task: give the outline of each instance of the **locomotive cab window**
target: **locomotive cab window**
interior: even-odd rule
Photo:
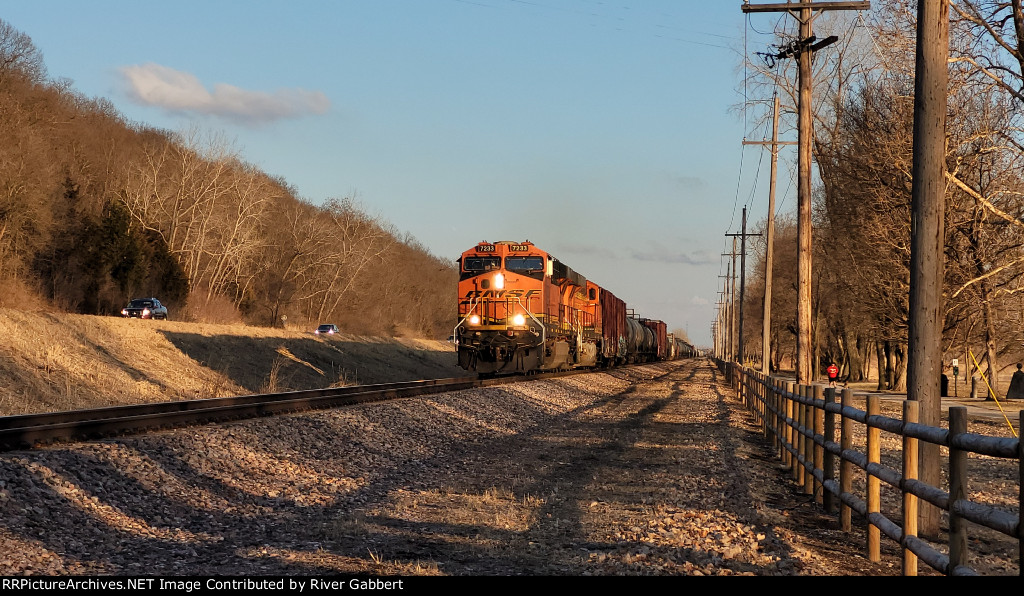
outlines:
[[[524,272],[544,271],[544,261],[543,257],[506,257],[505,262],[505,268],[511,271]]]
[[[497,256],[487,256],[481,257],[467,256],[463,257],[461,279],[467,279],[488,271],[500,269],[501,265],[501,258]]]
[[[463,270],[469,272],[482,272],[498,269],[502,266],[500,257],[494,257],[488,256],[486,257],[465,257],[463,264]]]
[[[507,270],[513,272],[538,280],[542,280],[544,276],[545,266],[544,257],[536,256],[510,256],[505,258],[505,266]]]

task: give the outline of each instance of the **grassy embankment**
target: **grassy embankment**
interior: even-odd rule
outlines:
[[[8,415],[162,401],[306,389],[342,385],[462,376],[466,373],[456,366],[452,346],[442,341],[399,338],[383,338],[342,335],[321,338],[305,330],[288,330],[232,325],[218,325],[20,311],[0,308],[0,415]]]

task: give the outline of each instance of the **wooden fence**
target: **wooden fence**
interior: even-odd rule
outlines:
[[[836,390],[819,385],[801,385],[769,377],[738,364],[718,361],[718,367],[745,405],[751,410],[805,494],[812,495],[829,512],[838,512],[841,529],[851,531],[853,511],[867,521],[867,559],[879,562],[882,535],[897,542],[902,549],[903,575],[917,575],[919,560],[945,575],[980,575],[967,564],[969,522],[995,530],[1017,541],[1019,575],[1024,573],[1024,446],[1022,440],[967,433],[967,413],[964,407],[949,407],[949,429],[918,424],[917,401],[903,400],[903,419],[882,416],[880,396],[866,396],[866,411],[853,407],[853,391],[843,388],[840,402],[836,403]],[[1016,460],[1018,497],[1016,514],[969,500],[967,462],[969,453]],[[918,454],[919,440],[948,448],[948,492],[918,480]],[[925,500],[948,514],[948,554],[941,552],[917,535],[919,499]],[[901,436],[902,470],[896,470],[881,463],[881,430]],[[902,499],[901,519],[893,520],[881,513],[881,482],[898,490]],[[864,453],[853,448],[854,423],[864,424],[866,435]],[[854,468],[867,475],[863,498],[853,491]],[[1024,425],[1024,409],[1018,422]],[[836,442],[837,418],[840,439]]]

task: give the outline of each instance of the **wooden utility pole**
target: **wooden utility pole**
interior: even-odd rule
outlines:
[[[780,98],[776,93],[773,104],[773,134],[771,142],[743,141],[745,145],[750,144],[767,145],[771,146],[771,168],[768,215],[766,230],[765,285],[763,308],[762,349],[762,373],[766,375],[770,374],[770,342],[773,269],[774,235],[774,210],[777,175],[778,147],[782,145],[795,145],[797,142],[779,142],[778,137],[778,128],[780,105]]]
[[[870,2],[823,2],[804,1],[796,2],[758,4],[743,3],[742,8],[743,13],[762,12],[788,12],[797,19],[800,25],[798,41],[791,46],[790,53],[782,57],[795,54],[798,58],[799,76],[798,115],[798,214],[797,337],[796,383],[807,383],[812,381],[811,342],[812,317],[811,308],[812,238],[811,193],[812,122],[811,115],[812,85],[811,56],[815,50],[825,46],[820,43],[816,45],[812,32],[812,22],[817,15],[826,10],[861,10],[870,8]]]
[[[742,231],[738,234],[727,234],[725,235],[733,237],[734,247],[733,251],[734,265],[735,263],[735,238],[740,236],[741,240],[740,260],[741,258],[740,271],[740,288],[738,313],[738,328],[737,361],[744,364],[744,312],[745,290],[745,256],[746,252],[745,245],[747,236],[759,236],[762,234],[749,234],[746,232],[747,210],[745,206],[742,211]]]
[[[720,292],[721,296],[721,315],[720,332],[722,340],[722,355],[724,360],[731,361],[731,341],[729,336],[730,326],[729,284],[728,265],[727,266],[727,275],[723,277],[723,290]]]
[[[920,402],[920,422],[925,425],[940,427],[941,415],[940,379],[942,372],[942,291],[944,264],[945,149],[948,76],[947,63],[949,36],[949,0],[919,0],[917,25],[912,182],[911,247],[908,345],[909,351],[907,381],[908,399]],[[940,455],[938,446],[921,440],[920,446],[921,480],[934,486],[940,486]],[[919,529],[922,534],[937,536],[939,529],[939,510],[925,502],[920,511]]]
[[[728,276],[726,289],[728,296],[729,311],[728,315],[729,319],[728,323],[729,347],[729,359],[732,360],[738,355],[737,349],[736,336],[737,329],[736,296],[736,258],[738,255],[736,248],[736,234],[726,234],[726,236],[733,236],[732,243],[732,251],[729,253],[723,253],[722,256],[727,256],[731,257],[731,272]]]
[[[713,343],[712,349],[712,353],[715,358],[721,357],[718,348],[719,344],[718,339],[718,316],[716,313],[716,317],[711,326],[711,335]]]
[[[733,237],[732,248],[732,272],[730,302],[730,334],[732,345],[732,355],[734,361],[737,354],[736,331],[737,327],[736,298],[736,239]]]
[[[721,359],[726,359],[725,351],[724,330],[724,292],[719,291],[720,298],[718,302],[717,301],[718,313],[717,318],[715,323],[717,343],[718,348],[716,356]]]

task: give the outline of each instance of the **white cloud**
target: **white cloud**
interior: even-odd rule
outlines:
[[[330,101],[322,92],[299,89],[281,89],[271,93],[248,90],[224,83],[215,84],[211,93],[194,75],[154,63],[140,65],[124,66],[120,71],[127,85],[127,92],[130,98],[137,103],[159,107],[171,112],[206,114],[230,119],[248,124],[257,124],[311,114],[323,114],[330,108]]]
[[[699,250],[688,253],[676,250],[665,249],[660,243],[654,242],[647,243],[655,248],[648,250],[638,250],[634,248],[629,248],[619,251],[615,251],[607,248],[594,245],[578,244],[562,244],[557,247],[558,254],[585,254],[597,256],[606,259],[617,259],[624,258],[644,262],[693,265],[706,265],[714,262],[706,251]]]
[[[699,265],[704,265],[711,264],[712,260],[706,252],[698,250],[691,253],[687,253],[679,251],[664,249],[659,246],[655,250],[645,251],[641,251],[633,250],[630,255],[633,260],[674,264]]]
[[[692,305],[707,305],[711,303],[708,300],[702,297],[696,295],[691,298],[690,303]]]

